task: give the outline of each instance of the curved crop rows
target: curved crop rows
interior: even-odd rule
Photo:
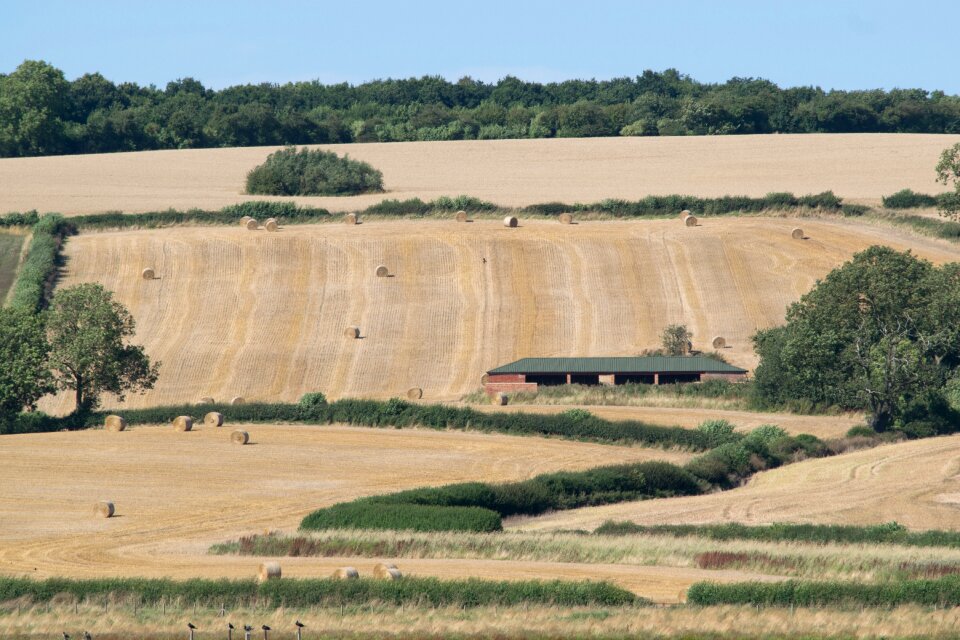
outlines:
[[[795,219],[716,218],[689,229],[674,220],[562,224],[523,220],[519,229],[507,229],[495,222],[410,221],[289,227],[272,234],[233,228],[187,228],[83,234],[69,240],[63,285],[99,281],[132,311],[138,324],[136,338],[163,367],[155,390],[128,398],[128,407],[188,403],[207,395],[223,401],[238,396],[261,401],[290,401],[317,389],[331,396],[390,397],[420,386],[427,400],[454,399],[478,387],[480,375],[488,369],[524,356],[630,355],[659,344],[659,333],[667,323],[685,322],[694,333],[694,347],[709,350],[713,335],[726,336],[728,360],[745,368],[756,365],[749,338],[758,329],[782,322],[786,306],[854,252],[877,242],[913,250],[937,262],[958,259],[960,248],[888,230],[833,221],[803,220],[809,240],[793,241],[789,234]],[[71,410],[68,398],[44,404],[46,411]],[[342,333],[347,325],[359,325],[362,339],[346,339]],[[158,279],[144,281],[139,274],[144,267],[154,267]],[[393,276],[379,279],[373,272],[382,263]]]

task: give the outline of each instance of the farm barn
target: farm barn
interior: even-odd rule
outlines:
[[[484,385],[486,393],[491,394],[500,392],[535,391],[539,385],[550,386],[568,384],[601,385],[689,383],[713,379],[743,380],[748,371],[715,359],[703,356],[646,356],[642,357],[525,358],[488,371]]]

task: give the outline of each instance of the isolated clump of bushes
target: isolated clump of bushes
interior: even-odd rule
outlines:
[[[301,149],[291,146],[270,154],[265,162],[249,172],[246,181],[246,192],[250,194],[289,196],[302,195],[319,195],[336,196],[383,192],[383,177],[381,172],[367,163],[340,156],[330,151]]]

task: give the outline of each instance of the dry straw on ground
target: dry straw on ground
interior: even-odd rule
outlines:
[[[155,277],[155,271],[151,268],[146,268],[142,270],[141,275],[142,279],[147,280],[153,280]]]
[[[791,233],[791,237],[796,240],[803,240],[805,236],[804,231],[800,228],[794,228]]]
[[[466,212],[466,211],[461,210],[456,213],[456,217],[455,217],[457,222],[467,222],[468,220],[468,216]]]
[[[344,222],[349,225],[354,225],[358,224],[359,220],[359,216],[355,213],[347,213],[344,217]]]
[[[232,398],[230,402],[230,404],[234,406],[241,405],[245,404],[245,398],[241,396],[237,396]]]
[[[341,580],[348,579],[355,579],[359,578],[359,573],[356,568],[349,566],[337,568],[332,575],[332,578]]]
[[[211,427],[219,427],[223,426],[224,422],[224,418],[223,414],[219,412],[212,411],[207,413],[204,417],[204,426]]]
[[[124,418],[118,415],[108,415],[105,419],[105,430],[113,432],[120,432],[126,430],[127,424]]]
[[[572,224],[573,220],[572,214],[568,213],[561,213],[558,219],[561,224]]]
[[[173,420],[173,427],[175,431],[182,432],[187,432],[192,430],[193,426],[193,421],[192,417],[188,416],[179,416]]]
[[[721,349],[726,348],[727,344],[726,339],[721,336],[717,336],[713,338],[711,345],[715,349]]]
[[[99,501],[95,506],[94,511],[97,516],[105,518],[111,518],[115,513],[115,504],[111,501]]]
[[[402,577],[402,574],[394,563],[379,563],[374,567],[373,574],[374,578],[389,580],[396,580]]]
[[[231,434],[231,442],[235,444],[242,445],[246,445],[249,441],[249,432],[242,430],[234,430]]]
[[[359,327],[354,326],[350,326],[345,329],[344,333],[345,337],[352,339],[358,339],[360,336],[360,332]]]
[[[266,231],[271,232],[276,232],[279,228],[278,222],[273,218],[269,218],[264,222],[263,226]]]
[[[413,400],[420,400],[423,396],[423,392],[422,388],[416,387],[412,387],[407,392],[407,398]]]
[[[389,276],[389,271],[387,267],[383,265],[380,265],[376,268],[375,273],[377,277],[385,277]]]
[[[282,574],[279,562],[264,562],[259,565],[257,577],[259,582],[264,582],[275,579],[280,579]]]
[[[247,221],[245,226],[247,230],[259,230],[259,222],[255,219],[252,218]]]
[[[513,228],[517,227],[519,222],[517,217],[513,216],[506,216],[503,220],[503,225],[509,228]]]

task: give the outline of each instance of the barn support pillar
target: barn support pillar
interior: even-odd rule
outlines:
[[[659,379],[659,373],[654,373],[654,385],[658,385],[660,384]]]
[[[567,383],[569,386],[572,382],[572,374],[568,373],[569,374],[566,374]]]

